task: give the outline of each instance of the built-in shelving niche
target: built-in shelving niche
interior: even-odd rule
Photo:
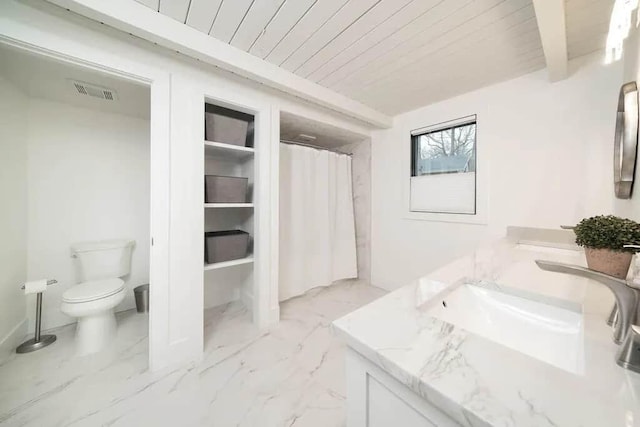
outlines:
[[[254,232],[254,217],[255,155],[253,128],[254,119],[252,115],[227,108],[205,101],[205,111],[249,121],[247,136],[244,146],[229,144],[224,141],[212,141],[205,132],[204,149],[204,174],[247,177],[249,189],[245,203],[205,203],[203,194],[204,224],[204,231],[215,231],[239,229],[248,232],[252,238],[247,258],[211,264],[203,263],[204,285],[204,307],[209,308],[240,300],[251,310],[251,297],[253,293],[254,267],[253,242],[255,237]]]

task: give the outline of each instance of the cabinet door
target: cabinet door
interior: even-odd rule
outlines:
[[[372,362],[352,349],[348,348],[346,360],[347,394],[347,427],[460,427],[459,423],[441,410],[408,388]]]
[[[414,427],[438,427],[402,400],[395,394],[381,383],[372,377],[369,377],[368,386],[369,395],[368,410],[368,427],[387,427],[391,426]]]

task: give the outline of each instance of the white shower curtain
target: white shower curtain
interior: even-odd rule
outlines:
[[[356,246],[350,156],[334,153],[328,151],[287,144],[280,144],[280,265],[279,301],[285,300],[304,293],[313,287],[326,286],[337,280],[357,277]]]

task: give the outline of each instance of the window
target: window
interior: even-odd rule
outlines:
[[[411,135],[411,167],[410,210],[414,212],[427,212],[476,215],[476,117],[475,115],[412,131]]]

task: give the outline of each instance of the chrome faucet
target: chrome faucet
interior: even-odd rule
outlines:
[[[597,281],[606,286],[613,292],[618,310],[618,315],[614,327],[614,342],[620,344],[624,341],[631,328],[640,318],[640,293],[635,289],[627,285],[627,281],[580,266],[543,260],[535,260],[536,264],[543,270],[568,274],[588,278]]]

